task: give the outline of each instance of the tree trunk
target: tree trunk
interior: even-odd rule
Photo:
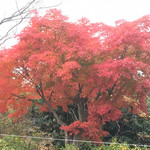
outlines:
[[[74,135],[73,139],[73,143],[71,144],[75,145],[76,148],[79,148],[80,144],[81,137],[81,133],[80,133],[76,135]]]
[[[87,99],[85,98],[80,98],[78,101],[77,105],[78,109],[79,120],[82,122],[86,121],[87,120],[88,112],[86,106],[87,108],[86,103]]]
[[[79,121],[83,122],[87,120],[88,115],[87,106],[86,101],[87,103],[87,98],[79,98],[77,99],[76,100],[76,104],[78,108],[78,111]],[[77,149],[80,145],[80,142],[82,133],[81,132],[79,133],[78,134],[73,136],[73,140],[72,145],[73,143],[76,147]]]

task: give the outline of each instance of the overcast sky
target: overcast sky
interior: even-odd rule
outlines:
[[[60,7],[64,13],[65,14],[67,14],[70,18],[72,20],[78,19],[82,17],[86,17],[91,20],[89,21],[96,22],[103,22],[107,24],[113,25],[114,22],[119,19],[123,19],[131,21],[136,19],[140,17],[145,15],[150,14],[150,0],[64,0],[64,2]]]
[[[110,25],[114,25],[115,20],[124,19],[130,21],[137,19],[145,15],[150,14],[150,0],[62,0],[62,4],[56,8],[63,10],[62,11],[62,13],[70,18],[70,21],[75,21],[83,17],[89,18],[88,19],[92,22],[103,22]],[[12,12],[16,10],[16,5],[15,0],[1,0],[0,11],[0,20],[5,16],[9,16]],[[41,6],[46,5],[44,6],[49,6],[57,4],[61,2],[61,0],[43,0],[43,4],[41,4]],[[19,7],[23,6],[23,5],[32,0],[17,0],[18,4]],[[5,26],[2,30],[0,27],[1,32],[5,30],[9,30]]]

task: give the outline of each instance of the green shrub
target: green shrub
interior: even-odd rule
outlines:
[[[35,150],[36,148],[36,146],[32,144],[29,142],[28,142],[21,138],[17,137],[2,137],[0,140],[0,149],[3,150]]]

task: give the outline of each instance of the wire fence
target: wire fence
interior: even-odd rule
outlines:
[[[100,144],[111,145],[109,144],[118,145],[123,145],[134,146],[143,147],[150,148],[150,145],[135,144],[120,143],[106,142],[101,142],[93,141],[79,140],[65,139],[54,138],[48,137],[31,136],[19,135],[14,135],[4,134],[0,134],[0,136],[15,137],[25,138],[36,139],[46,140],[55,141],[68,141],[73,142],[74,141],[82,143],[91,143]]]

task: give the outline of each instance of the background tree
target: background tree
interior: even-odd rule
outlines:
[[[0,113],[7,112],[10,108],[15,111],[9,115],[10,118],[14,117],[16,119],[27,113],[29,108],[33,105],[38,105],[40,111],[47,111],[53,114],[57,122],[65,132],[65,139],[69,139],[79,140],[85,138],[88,140],[99,141],[109,133],[102,129],[102,125],[110,121],[117,121],[122,115],[121,108],[131,108],[128,110],[135,114],[147,113],[146,98],[149,91],[150,79],[149,45],[150,37],[149,29],[150,25],[149,15],[132,22],[118,21],[115,27],[108,26],[102,23],[91,24],[87,19],[83,18],[76,23],[68,22],[67,17],[62,15],[60,11],[54,9],[49,11],[41,18],[36,12],[34,17],[30,20],[30,24],[18,35],[18,44],[14,46],[10,49],[1,51],[0,56],[0,68],[1,72],[0,77]],[[65,112],[69,112],[69,105],[74,105],[75,108],[70,111],[73,117],[71,122],[62,119],[61,115],[56,110],[58,106]],[[79,145],[74,141],[77,146]]]
[[[117,140],[117,142],[127,142],[128,144],[132,144],[145,145],[149,145],[150,141],[150,131],[149,127],[150,123],[150,119],[143,116],[144,117],[141,117],[137,115],[131,114],[133,113],[126,111],[128,110],[124,110],[123,113],[123,117],[116,122],[107,122],[103,127],[103,129],[108,131],[110,134],[102,140],[106,141],[110,141],[114,138],[118,139]]]

